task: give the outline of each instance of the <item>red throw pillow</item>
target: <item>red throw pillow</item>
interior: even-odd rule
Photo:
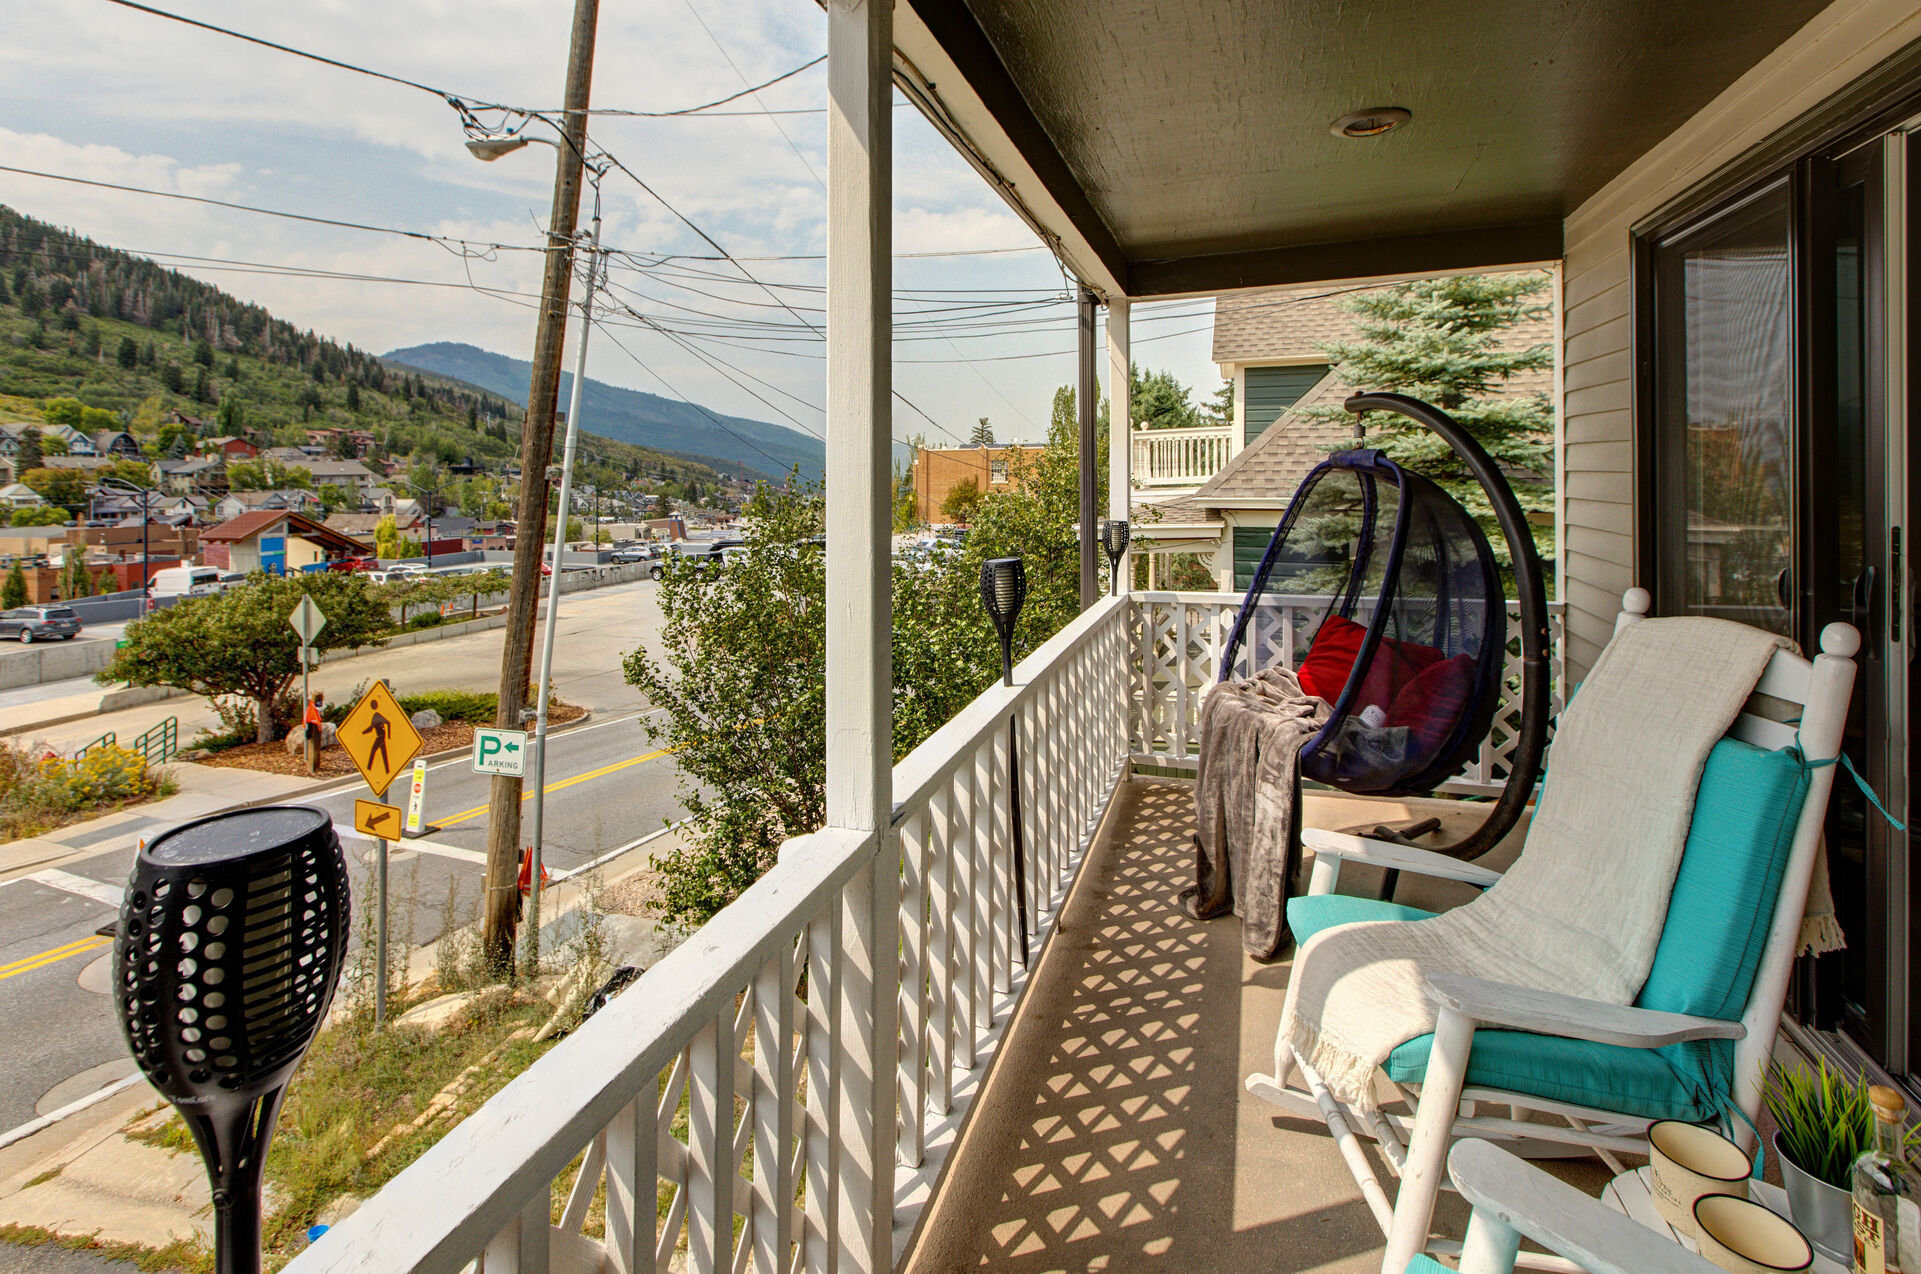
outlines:
[[[1337,700],[1347,682],[1366,635],[1365,626],[1334,614],[1324,620],[1298,673],[1303,689],[1331,704]],[[1394,702],[1397,694],[1424,670],[1444,659],[1438,648],[1383,637],[1376,650],[1352,710],[1355,715],[1371,703],[1385,709]]]
[[[1325,620],[1311,641],[1309,651],[1298,672],[1300,683],[1307,692],[1331,704],[1337,699],[1347,681],[1366,634],[1365,627],[1333,614]]]
[[[1387,726],[1408,726],[1415,753],[1421,755],[1432,753],[1440,747],[1466,710],[1473,688],[1477,661],[1473,655],[1463,654],[1435,663],[1425,669],[1400,691],[1388,713]]]

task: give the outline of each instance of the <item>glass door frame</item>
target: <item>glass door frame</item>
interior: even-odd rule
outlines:
[[[1860,704],[1871,705],[1870,718],[1859,723],[1869,747],[1866,770],[1896,816],[1904,815],[1908,800],[1909,662],[1914,652],[1906,559],[1894,567],[1894,545],[1906,531],[1908,490],[1921,476],[1921,449],[1907,446],[1907,367],[1921,352],[1921,323],[1908,322],[1909,297],[1921,298],[1921,251],[1909,220],[1921,197],[1911,197],[1911,175],[1921,179],[1921,160],[1910,166],[1908,132],[1880,123],[1798,155],[1633,232],[1629,282],[1632,295],[1637,578],[1654,592],[1656,613],[1677,613],[1672,565],[1664,566],[1657,545],[1673,527],[1676,509],[1664,509],[1660,465],[1674,463],[1674,441],[1661,437],[1655,263],[1658,248],[1684,241],[1786,182],[1788,201],[1791,445],[1791,625],[1804,648],[1816,648],[1821,622],[1848,614],[1842,583],[1821,571],[1814,520],[1836,509],[1834,494],[1821,483],[1833,460],[1815,441],[1836,428],[1833,277],[1818,279],[1817,272],[1832,269],[1838,180],[1867,176],[1869,233],[1864,244],[1864,338],[1869,342],[1863,406],[1870,485],[1877,470],[1887,476],[1866,499],[1863,546],[1878,581],[1858,622],[1865,630]],[[1833,975],[1816,978],[1803,960],[1789,1011],[1818,1029],[1842,1028],[1859,1061],[1898,1077],[1921,1067],[1921,1016],[1910,1011],[1911,950],[1920,949],[1921,885],[1909,872],[1908,839],[1882,827],[1868,831],[1868,907],[1883,903],[1869,926],[1866,981],[1878,1025],[1836,1012]],[[1907,1082],[1921,1093],[1921,1074]]]

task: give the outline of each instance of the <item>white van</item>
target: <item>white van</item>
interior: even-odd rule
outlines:
[[[209,566],[181,566],[162,570],[153,574],[147,588],[148,598],[155,600],[177,596],[212,594],[221,591],[220,570]]]

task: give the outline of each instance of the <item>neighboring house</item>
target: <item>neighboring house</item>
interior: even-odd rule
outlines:
[[[45,504],[44,500],[30,488],[17,482],[9,482],[0,486],[0,505],[9,508],[18,508],[37,507]]]
[[[275,575],[291,573],[344,557],[365,556],[371,549],[371,543],[343,534],[299,513],[264,509],[241,514],[204,532],[200,537],[205,564],[238,573],[262,570]]]
[[[202,439],[195,449],[201,453],[218,454],[229,460],[236,459],[250,459],[259,456],[259,449],[251,442],[243,438],[223,435]]]
[[[227,458],[219,452],[177,460],[163,460],[155,463],[157,479],[161,488],[180,495],[219,489],[226,486],[225,467]]]
[[[264,510],[282,510],[312,513],[319,509],[320,503],[316,493],[299,488],[279,489],[281,490],[229,492],[214,502],[212,509],[214,516],[223,519],[230,519],[251,511]]]
[[[372,542],[381,521],[392,515],[366,512],[336,512],[325,519],[324,525],[339,532]],[[402,535],[413,535],[422,525],[417,519],[394,517],[395,529]]]
[[[1324,418],[1314,413],[1335,408],[1362,386],[1347,385],[1328,363],[1322,347],[1358,336],[1357,318],[1346,306],[1353,294],[1371,289],[1313,287],[1224,294],[1216,302],[1212,357],[1234,388],[1235,411],[1224,464],[1190,494],[1143,488],[1139,464],[1145,440],[1197,432],[1188,430],[1135,431],[1135,522],[1158,582],[1157,554],[1173,552],[1200,554],[1221,588],[1245,591],[1293,494],[1307,474],[1332,452],[1355,445],[1356,438],[1345,417]],[[1553,341],[1554,323],[1544,290],[1542,311],[1509,328],[1500,341],[1502,349],[1523,349]],[[1501,392],[1509,394],[1550,394],[1553,372],[1545,369],[1516,376]]]
[[[981,493],[1007,490],[1010,485],[1010,462],[1018,452],[1032,461],[1045,449],[1038,445],[990,444],[950,448],[923,448],[915,454],[913,480],[918,517],[922,522],[935,523],[947,521],[941,508],[954,488],[971,479]]]
[[[142,455],[141,447],[132,434],[122,430],[108,430],[94,433],[90,439],[95,454],[109,457],[139,459]]]
[[[304,459],[288,462],[291,466],[306,468],[311,473],[315,486],[332,485],[339,486],[358,496],[377,484],[377,476],[358,460]]]
[[[94,441],[87,435],[65,424],[46,424],[35,422],[16,421],[0,423],[0,455],[11,457],[17,455],[21,440],[28,431],[38,431],[44,443],[56,439],[65,445],[67,454],[79,456],[91,456],[95,454]]]
[[[117,462],[117,458],[88,454],[75,453],[62,456],[44,456],[43,467],[51,469],[68,469],[91,473],[108,470]]]

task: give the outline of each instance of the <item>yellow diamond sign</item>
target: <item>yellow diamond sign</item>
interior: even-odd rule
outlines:
[[[381,796],[421,750],[424,740],[383,682],[375,682],[339,726],[338,740],[374,793]]]

